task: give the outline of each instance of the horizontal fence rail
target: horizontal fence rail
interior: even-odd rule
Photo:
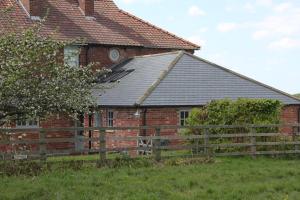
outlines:
[[[155,126],[133,127],[94,127],[84,128],[80,127],[68,128],[36,128],[30,129],[0,128],[0,160],[20,160],[39,159],[44,162],[50,157],[77,155],[98,154],[98,162],[105,162],[111,155],[119,153],[128,155],[134,157],[143,156],[152,157],[157,161],[166,157],[181,156],[251,156],[254,158],[259,155],[277,155],[300,154],[300,124],[276,124],[272,125],[224,125],[188,126]],[[141,130],[146,130],[149,134],[140,136]],[[63,137],[59,134],[63,132],[68,133],[68,137]],[[172,134],[165,134],[164,130],[171,130]],[[182,130],[190,133],[187,135],[181,134]],[[122,132],[123,130],[124,134],[119,135],[114,132]],[[269,133],[263,129],[270,129]],[[83,135],[77,135],[80,131]],[[137,136],[132,136],[134,132]],[[292,130],[289,132],[284,129]]]

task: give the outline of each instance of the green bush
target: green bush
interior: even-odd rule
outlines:
[[[197,108],[193,109],[187,121],[189,125],[193,126],[202,125],[238,125],[255,124],[259,125],[276,124],[280,122],[280,115],[282,106],[281,102],[277,100],[261,99],[249,99],[241,98],[235,101],[227,99],[221,100],[217,100],[213,101],[202,108]],[[232,130],[228,129],[219,129],[214,132],[223,133],[232,132]]]
[[[205,125],[238,125],[236,126],[253,124],[260,125],[276,124],[280,122],[280,115],[282,107],[281,102],[277,100],[261,99],[249,99],[241,98],[235,101],[227,99],[213,101],[202,108],[197,108],[193,109],[187,121],[188,125],[194,126]],[[208,129],[209,134],[220,134],[243,133],[249,133],[252,129],[245,127],[240,127],[238,128],[212,128]],[[230,143],[244,143],[247,138],[240,138],[224,138],[210,139],[211,143],[219,144]],[[184,131],[184,134],[200,135],[205,133],[203,129],[192,128]],[[278,132],[277,128],[255,128],[254,130],[258,133],[263,133]],[[226,152],[249,150],[244,147],[232,147],[225,149]],[[190,143],[195,144],[203,144],[204,140],[191,140]],[[216,152],[224,152],[224,149],[217,148],[210,150]],[[266,140],[266,138],[258,137],[257,142]],[[196,152],[202,151],[201,149]]]

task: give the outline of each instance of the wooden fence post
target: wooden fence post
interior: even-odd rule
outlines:
[[[199,155],[199,147],[200,139],[198,138],[196,138],[195,141],[196,146],[196,150],[195,154],[198,155]],[[201,133],[201,129],[199,132],[197,130],[197,135],[199,135],[200,137]],[[193,153],[193,152],[192,151],[192,153]]]
[[[40,156],[40,160],[44,162],[45,161],[47,160],[47,153],[46,138],[46,131],[43,129],[41,129],[39,133],[39,146]]]
[[[158,138],[153,141],[155,141],[154,144],[154,153],[155,159],[158,163],[161,159],[161,142],[160,138]],[[160,128],[156,128],[155,131],[155,135],[156,137],[160,137],[160,133],[161,129]]]
[[[293,127],[293,140],[294,142],[298,142],[298,127]],[[294,146],[296,152],[297,152],[298,155],[298,152],[297,151],[299,151],[299,144],[295,144],[295,148]]]
[[[210,153],[209,140],[209,131],[206,127],[204,130],[204,154],[208,157],[210,157]]]
[[[251,140],[251,150],[252,158],[255,159],[256,159],[256,150],[257,152],[256,145],[256,132],[255,128],[251,128],[250,133],[251,135],[252,133]]]
[[[99,134],[99,154],[100,158],[99,162],[100,164],[104,164],[106,160],[106,130],[104,129],[100,129],[99,132],[100,136]]]

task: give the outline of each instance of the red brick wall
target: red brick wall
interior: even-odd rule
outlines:
[[[133,115],[136,111],[136,109],[131,109],[123,108],[125,109],[119,108],[121,109],[102,109],[98,112],[101,112],[101,121],[102,126],[108,127],[107,126],[107,112],[109,111],[113,111],[114,113],[114,119],[113,121],[114,127],[138,127],[140,124],[140,119],[137,118]],[[129,136],[135,137],[139,135],[139,130],[107,130],[106,133],[107,139],[106,144],[107,142],[107,148],[121,148],[134,147],[138,146],[136,141],[122,141],[114,140],[110,137],[131,137]],[[99,137],[99,132],[97,131],[93,131],[92,133],[92,137]],[[98,148],[99,146],[99,142],[93,142],[92,147],[93,148]],[[135,155],[135,151],[129,151],[130,155]],[[94,119],[93,117],[93,123],[91,124],[94,124]]]
[[[139,118],[134,116],[137,110],[136,108],[118,108],[114,109],[103,109],[100,111],[102,114],[102,125],[107,127],[107,114],[108,110],[113,111],[114,113],[114,127],[136,127],[145,125],[143,122],[144,120],[143,114],[145,111],[144,109],[141,109],[141,114]],[[146,114],[146,125],[148,126],[171,125],[179,125],[179,120],[178,109],[174,108],[150,108],[152,109],[147,109]],[[111,131],[107,131],[107,136],[116,136],[125,137],[130,136],[135,137],[139,135],[155,135],[155,130],[150,129],[145,132],[142,130],[127,130]],[[112,139],[108,139],[107,144],[107,148],[115,148],[136,147],[137,145],[137,141],[113,141]],[[177,133],[177,129],[161,129],[161,135],[174,135]],[[99,136],[98,132],[94,132],[94,138]],[[93,144],[93,147],[98,147],[99,143],[97,142]],[[132,156],[134,151],[131,151]]]
[[[65,115],[56,115],[54,116],[49,117],[45,120],[40,122],[40,127],[45,128],[59,128],[70,127],[74,127],[75,123],[74,120],[69,117]],[[50,131],[52,132],[47,132],[46,135],[47,138],[73,138],[75,135],[75,131]],[[64,143],[62,142],[58,143],[51,143],[47,145],[48,150],[63,149],[74,149],[74,147],[75,147],[73,143],[67,142]]]
[[[114,108],[112,109],[101,109],[102,117],[102,126],[107,126],[107,112],[109,111],[113,111],[114,113],[114,127],[130,127],[143,126],[143,117],[144,109],[139,110],[141,113],[139,118],[135,117],[134,115],[138,109],[134,108]],[[179,118],[178,109],[176,108],[149,108],[146,112],[146,126],[150,126],[171,125],[178,125],[179,123]],[[163,135],[170,134],[170,131],[173,135],[175,130],[171,130],[165,129],[166,130],[162,130],[161,134]],[[154,131],[155,130],[147,132],[147,136],[148,135]],[[125,132],[129,132],[127,129]],[[138,133],[138,131],[134,132]]]
[[[149,108],[151,109],[147,109],[146,120],[146,121],[147,126],[151,126],[170,125],[179,125],[179,118],[178,109],[176,108]],[[173,135],[177,133],[177,130],[171,129],[162,129],[161,131],[161,135]],[[154,130],[149,130],[151,131],[147,131],[147,135],[154,135]]]
[[[107,126],[107,118],[106,118],[108,110],[114,111],[114,127],[123,127],[127,126],[131,127],[143,126],[143,115],[144,109],[141,109],[141,114],[140,118],[136,118],[134,115],[137,110],[134,108],[116,108],[112,109],[101,109],[100,111],[102,114],[102,126]],[[179,125],[179,108],[148,108],[146,114],[146,126],[167,125]],[[40,126],[44,128],[63,127],[74,127],[74,121],[68,117],[60,115],[62,116],[54,116],[50,117],[46,120],[41,122]],[[283,123],[299,123],[299,112],[300,106],[287,106],[283,108],[281,118]],[[115,141],[111,139],[108,139],[107,144],[107,148],[118,148],[135,147],[138,143],[135,141]],[[108,138],[111,136],[121,136],[121,137],[142,135],[145,132],[141,132],[138,130],[124,130],[120,131],[107,131]],[[55,131],[47,133],[47,137],[52,138],[70,138],[75,136],[75,132],[71,131],[63,131]],[[49,144],[47,149],[65,149],[74,148],[74,144],[70,143],[57,143],[55,144]],[[179,131],[172,129],[164,129],[161,131],[161,135],[174,135]],[[27,133],[26,137],[34,139],[38,137],[37,133]],[[281,129],[286,133],[292,133],[292,129],[289,127]],[[92,137],[99,137],[99,132],[97,131],[92,132]],[[154,135],[154,130],[148,130],[146,133],[148,135]],[[95,148],[99,146],[99,142],[93,142],[92,147]],[[85,126],[88,127],[88,114],[85,117]],[[29,148],[38,149],[34,145]],[[88,137],[88,132],[86,132],[84,136]]]
[[[146,114],[146,125],[149,126],[172,125],[179,125],[179,114],[180,108],[148,108]],[[114,118],[115,116],[114,124],[116,127],[133,126],[143,126],[143,115],[144,109],[141,110],[141,115],[139,119],[135,118],[134,114],[137,110],[133,108],[129,109],[111,109],[115,112]],[[299,113],[300,106],[287,106],[284,107],[281,115],[281,119],[282,123],[286,123],[291,124],[299,122]],[[135,136],[139,134],[143,136],[144,132],[140,132],[127,130],[125,131],[120,131],[110,132],[109,135],[120,136]],[[174,135],[178,133],[178,130],[174,129],[161,129],[161,135]],[[132,142],[130,144],[125,142],[126,143],[110,143],[108,147],[124,147],[130,145],[137,145]],[[284,132],[289,134],[293,132],[291,127],[287,127],[280,130]],[[103,126],[107,125],[105,110],[106,109],[102,110],[103,116],[102,121],[103,119]],[[155,130],[147,130],[146,135],[154,135]]]
[[[300,106],[298,105],[293,105],[289,106],[285,106],[283,109],[281,116],[282,123],[291,124],[299,123],[300,122],[299,117],[299,112]],[[291,134],[293,131],[291,127],[286,127],[281,130],[285,133],[287,133]]]
[[[115,63],[111,61],[109,57],[109,50],[115,47],[95,46],[89,46],[87,47],[82,47],[80,57],[80,64],[82,65],[86,65],[88,61],[88,63],[95,62],[99,63],[99,65],[94,67],[98,69],[105,68],[109,68]],[[146,55],[153,54],[163,53],[173,51],[169,49],[154,49],[148,48],[128,47],[120,47],[116,49],[118,49],[120,53],[120,59],[119,61],[136,56]],[[193,51],[190,52],[193,53]]]
[[[41,6],[40,6],[43,2],[43,0],[21,0],[21,2],[25,8],[26,10],[30,15],[31,16],[38,16],[42,17],[42,15],[43,15],[45,11],[41,9]]]
[[[39,121],[39,127],[42,128],[57,128],[70,127],[74,127],[74,121],[70,118],[66,116],[62,115],[56,115],[58,116],[53,116],[47,118],[47,119]],[[16,132],[10,136],[11,140],[31,140],[35,139],[35,140],[39,139],[39,132],[37,131],[30,131],[26,132]],[[0,150],[5,148],[7,152],[24,150],[37,151],[39,150],[39,146],[35,144],[32,144],[28,145],[0,145]],[[46,137],[49,138],[73,138],[75,132],[73,131],[49,131],[47,132],[46,133]],[[51,151],[52,150],[67,149],[74,149],[74,144],[69,142],[63,142],[59,143],[51,143],[47,144],[47,149]],[[16,125],[12,123],[12,127],[16,127]]]
[[[114,126],[119,127],[129,126],[130,127],[136,127],[140,125],[140,120],[134,117],[135,110],[129,109],[120,109],[116,110],[111,110],[114,111]],[[139,135],[139,130],[117,130],[119,131],[115,131],[109,132],[108,131],[107,136],[118,136],[123,137],[130,136],[135,137]],[[138,142],[134,141],[116,141],[108,140],[108,145],[109,147],[118,148],[122,148],[136,146]],[[104,115],[104,118],[106,118],[106,115]]]

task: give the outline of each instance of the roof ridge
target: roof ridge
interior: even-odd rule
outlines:
[[[232,74],[241,78],[245,80],[247,80],[251,82],[259,85],[266,88],[278,93],[286,96],[293,99],[299,101],[300,103],[300,99],[297,98],[290,94],[263,83],[252,78],[246,76],[234,71],[220,65],[202,58],[194,55],[187,52],[184,52],[184,54],[185,54],[196,59],[212,65],[215,67]]]
[[[145,58],[149,57],[160,56],[172,54],[177,54],[183,51],[181,50],[179,51],[170,51],[162,53],[150,54],[145,55],[133,56],[133,58]]]
[[[183,42],[193,46],[196,47],[197,51],[198,50],[202,48],[200,46],[189,41],[170,32],[159,27],[154,25],[151,23],[136,16],[130,13],[119,8],[119,11],[124,14],[137,20],[146,24],[151,27],[163,32],[173,37],[173,38],[181,40]]]
[[[142,104],[151,94],[155,89],[161,82],[169,73],[177,63],[184,54],[184,51],[179,51],[177,56],[176,57],[170,64],[167,69],[168,70],[164,70],[159,77],[147,90],[142,97],[140,97],[136,103],[138,106]]]

